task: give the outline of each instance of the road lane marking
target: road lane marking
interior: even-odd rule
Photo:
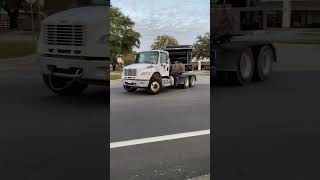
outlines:
[[[186,180],[210,180],[210,174],[202,176],[200,176],[195,178],[189,179]]]
[[[138,145],[151,143],[158,142],[173,140],[186,138],[198,136],[208,135],[210,134],[210,130],[203,130],[201,131],[197,131],[184,133],[168,135],[153,137],[139,139],[124,141],[118,142],[114,142],[110,143],[110,149],[124,147]]]

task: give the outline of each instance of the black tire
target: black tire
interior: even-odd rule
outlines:
[[[161,76],[160,78],[157,74],[156,76],[153,76],[150,81],[148,86],[147,91],[150,95],[154,95],[159,93],[162,87],[162,81]]]
[[[190,84],[190,80],[189,77],[185,77],[184,79],[184,83],[182,84],[180,84],[180,88],[184,89],[188,88]]]
[[[193,87],[194,86],[196,81],[196,77],[195,76],[191,76],[189,81],[190,83],[189,82],[189,87]]]
[[[79,81],[75,81],[71,84],[65,88],[57,90],[59,89],[57,87],[63,87],[70,79],[65,78],[61,77],[54,77],[56,76],[51,77],[51,81],[53,82],[50,82],[50,79],[48,75],[43,75],[43,79],[46,86],[53,92],[58,95],[65,96],[72,96],[79,95],[87,88],[87,84],[80,83]],[[53,84],[55,87],[52,87]]]
[[[249,47],[242,52],[240,57],[238,63],[237,71],[233,72],[234,76],[231,76],[233,82],[237,84],[242,85],[248,84],[252,81],[254,73],[254,57],[251,49]]]
[[[275,55],[271,47],[269,46],[265,46],[263,47],[262,47],[259,54],[258,59],[255,65],[255,68],[254,79],[259,81],[263,81],[269,77],[271,75],[272,71],[272,65],[275,60]]]
[[[124,89],[128,92],[134,92],[138,89],[134,87],[124,86]]]

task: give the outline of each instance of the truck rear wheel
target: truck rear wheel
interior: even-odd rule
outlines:
[[[272,71],[272,65],[275,60],[275,56],[273,51],[270,46],[265,46],[261,48],[257,62],[255,66],[255,72],[254,77],[256,80],[263,81],[270,76],[270,75]]]
[[[195,84],[196,80],[195,76],[191,76],[190,78],[190,82],[189,87],[193,87]]]
[[[254,59],[252,51],[249,47],[242,52],[242,53],[239,60],[238,65],[237,71],[235,73],[236,76],[234,80],[237,83],[241,85],[247,84],[251,82],[253,77],[254,71]]]
[[[149,83],[147,90],[149,94],[154,95],[159,93],[162,87],[161,83],[161,79],[159,77],[155,76],[156,77],[152,77]]]
[[[46,85],[50,90],[58,95],[64,96],[79,95],[87,88],[87,84],[83,84],[78,81],[73,81],[69,79],[61,77],[51,76],[51,77],[48,75],[43,75],[43,79]],[[71,83],[69,82],[72,81]]]
[[[185,77],[184,79],[184,83],[180,85],[180,88],[185,89],[189,87],[190,86],[190,82],[189,77]]]

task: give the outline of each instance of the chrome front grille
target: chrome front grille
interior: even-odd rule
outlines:
[[[83,25],[45,25],[44,28],[45,33],[44,34],[44,39],[48,45],[56,45],[75,46],[81,46],[85,45],[86,36],[85,29]]]
[[[125,76],[136,76],[136,69],[125,69]]]

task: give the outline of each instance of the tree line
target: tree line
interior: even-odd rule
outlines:
[[[141,34],[135,31],[134,28],[135,23],[131,20],[129,16],[124,15],[119,8],[111,6],[111,36],[110,40],[111,48],[111,64],[116,65],[117,63],[117,57],[121,56],[123,59],[125,64],[129,64],[133,63],[134,55],[137,53],[132,49],[140,47],[140,43]],[[196,41],[193,45],[194,48],[193,55],[197,59],[203,59],[210,58],[210,33],[208,32],[203,35],[199,35],[196,39]],[[167,35],[162,35],[156,37],[153,44],[151,45],[150,49],[155,50],[161,49],[169,45],[179,45],[178,41],[174,37]]]

